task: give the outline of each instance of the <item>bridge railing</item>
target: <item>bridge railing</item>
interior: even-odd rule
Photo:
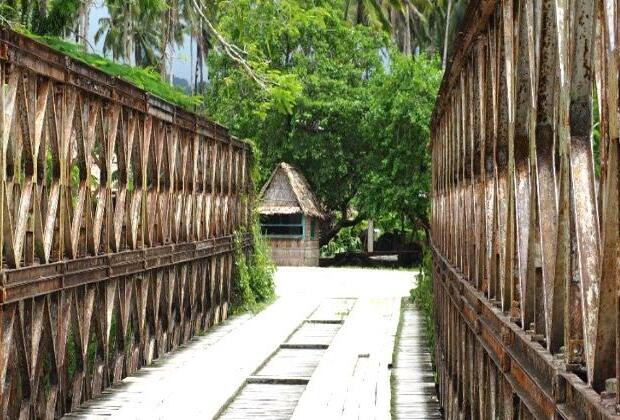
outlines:
[[[617,0],[472,0],[459,30],[453,56],[444,77],[432,122],[432,235],[437,343],[436,352],[442,403],[451,419],[462,413],[471,418],[494,418],[498,412],[509,418],[604,418],[614,415],[619,402],[617,384],[620,368],[619,253],[620,227],[619,186],[619,20]]]
[[[0,410],[3,418],[55,418],[102,392],[106,388],[226,317],[231,295],[231,279],[234,268],[233,232],[249,221],[251,189],[249,173],[251,151],[248,145],[230,136],[225,128],[157,98],[121,80],[105,74],[9,30],[0,30],[0,255],[2,265],[0,292]]]

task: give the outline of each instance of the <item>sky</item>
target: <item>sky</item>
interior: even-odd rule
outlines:
[[[195,57],[195,47],[190,50],[191,44],[190,37],[185,35],[182,47],[175,46],[173,61],[173,73],[175,77],[184,79],[188,81],[193,81],[195,68],[195,64],[189,57]],[[99,19],[108,16],[108,12],[103,0],[95,0],[90,12],[89,23],[89,31],[88,35],[89,41],[95,50],[94,52],[103,56],[103,38],[99,43],[95,44],[94,40],[94,36],[99,27]]]

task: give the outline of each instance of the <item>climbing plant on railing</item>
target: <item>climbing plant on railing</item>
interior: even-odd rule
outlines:
[[[275,267],[269,256],[268,246],[260,231],[260,226],[257,218],[253,217],[249,230],[251,234],[251,252],[247,252],[243,240],[245,231],[241,230],[236,232],[234,240],[235,258],[235,275],[233,280],[232,309],[233,313],[240,313],[249,311],[256,312],[275,299],[275,289],[273,277],[275,271]]]
[[[410,298],[416,304],[423,314],[424,324],[424,329],[428,347],[429,347],[433,363],[435,365],[434,357],[435,335],[435,328],[433,312],[433,296],[432,273],[432,257],[429,250],[425,250],[424,255],[423,262],[418,275],[417,280],[416,287],[410,291]]]
[[[253,208],[248,226],[242,226],[235,232],[234,239],[235,263],[235,273],[233,281],[232,306],[233,313],[240,313],[249,311],[256,312],[275,299],[275,286],[273,278],[276,268],[270,257],[267,241],[261,232],[258,212]],[[252,141],[247,142],[252,148],[252,158],[250,164],[250,177],[255,188],[259,184],[261,155],[260,151]],[[245,233],[250,233],[251,240],[250,253],[244,245]],[[249,196],[243,196],[242,201],[248,200]]]

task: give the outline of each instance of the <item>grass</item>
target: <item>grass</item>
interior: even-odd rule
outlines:
[[[191,112],[195,111],[204,102],[200,96],[188,95],[185,91],[162,80],[159,74],[152,68],[133,67],[129,65],[117,63],[99,55],[85,52],[83,46],[52,36],[42,36],[17,28],[20,33],[68,56],[74,59],[94,67],[111,76],[118,77],[164,100],[177,105]]]

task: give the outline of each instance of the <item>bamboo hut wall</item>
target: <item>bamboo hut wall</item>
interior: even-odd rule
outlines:
[[[304,217],[305,228],[303,237],[293,237],[289,238],[283,237],[269,237],[272,258],[277,266],[318,266],[320,250],[319,241],[318,223],[311,222],[317,218],[308,217]],[[314,227],[314,236],[311,234]]]

